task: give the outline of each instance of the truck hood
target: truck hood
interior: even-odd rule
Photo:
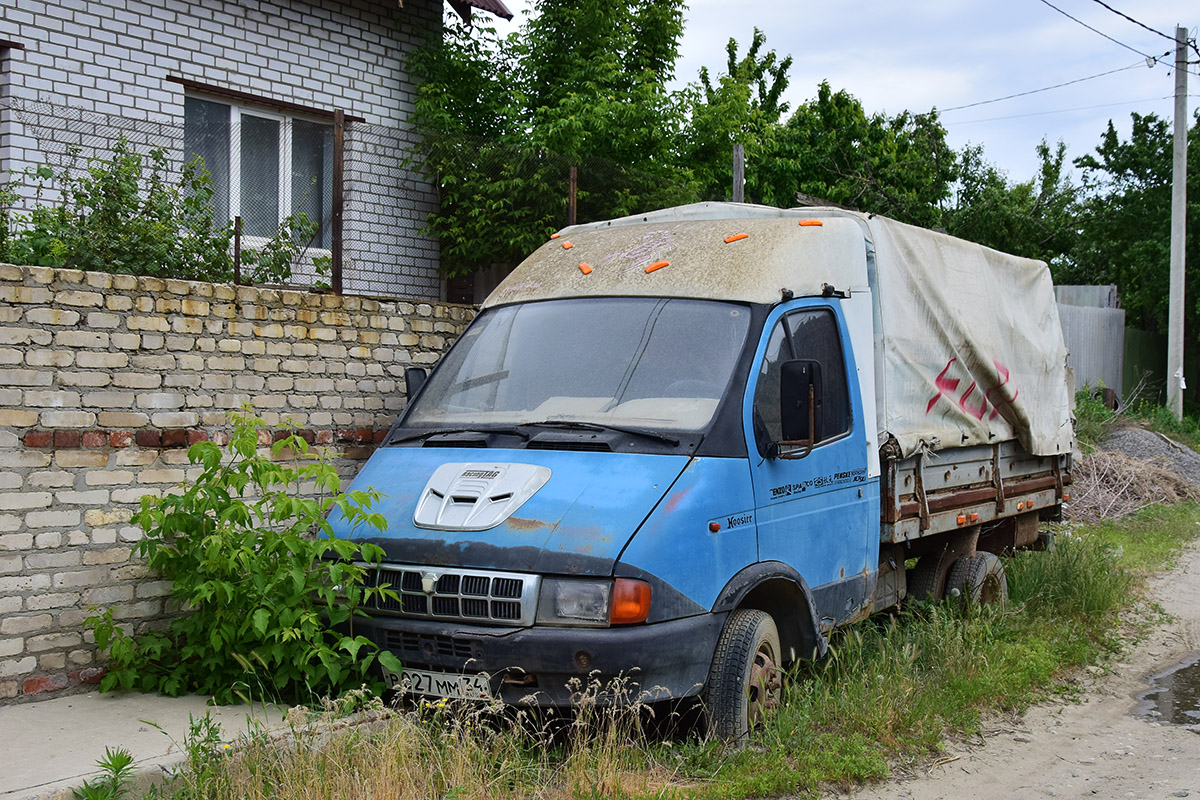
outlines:
[[[374,489],[384,495],[374,509],[388,521],[385,534],[364,525],[353,530],[340,514],[329,519],[337,536],[376,544],[384,549],[388,561],[408,564],[492,569],[545,574],[609,575],[623,548],[691,460],[689,456],[584,452],[445,448],[384,447],[374,453],[350,487],[352,491]],[[485,479],[498,473],[518,477],[517,486],[500,486],[497,503],[508,505],[490,518],[485,514],[459,515],[442,524],[430,511],[431,496],[427,489],[444,492],[448,484],[445,475]],[[484,530],[463,529],[493,522],[499,517],[505,517]],[[421,505],[420,526],[413,519]],[[513,489],[511,500],[503,495]]]

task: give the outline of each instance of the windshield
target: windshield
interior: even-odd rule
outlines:
[[[488,309],[470,327],[433,374],[404,421],[406,425],[446,427],[564,421],[660,430],[699,431],[709,424],[729,382],[746,337],[751,315],[746,307],[723,302],[651,298],[590,298],[548,301]]]

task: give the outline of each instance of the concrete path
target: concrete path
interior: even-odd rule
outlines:
[[[0,800],[28,800],[71,796],[70,790],[98,773],[95,762],[104,757],[106,747],[124,747],[133,754],[142,777],[155,777],[183,758],[182,746],[188,732],[190,719],[210,713],[229,740],[246,730],[252,718],[273,729],[282,724],[282,711],[277,707],[208,706],[204,697],[171,698],[134,693],[99,694],[95,692],[0,707],[0,738],[5,756],[0,766]]]

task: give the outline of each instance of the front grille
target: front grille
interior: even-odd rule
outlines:
[[[531,626],[535,618],[540,577],[533,575],[435,567],[397,566],[366,567],[368,572],[367,586],[380,587],[385,585],[399,596],[398,600],[375,595],[366,607],[384,613],[413,618],[462,621],[477,624],[493,624],[513,626]]]

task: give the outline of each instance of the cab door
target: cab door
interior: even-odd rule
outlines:
[[[796,301],[776,308],[767,320],[746,396],[744,421],[756,507],[759,561],[782,561],[797,570],[809,585],[824,629],[852,618],[868,601],[868,578],[875,565],[868,563],[871,528],[867,491],[868,462],[862,435],[850,435],[863,421],[857,381],[846,379],[856,373],[837,299]],[[781,443],[795,437],[795,410],[789,415],[782,403],[808,405],[809,386],[784,385],[801,374],[813,379],[813,413],[802,426],[813,439],[811,448]]]

